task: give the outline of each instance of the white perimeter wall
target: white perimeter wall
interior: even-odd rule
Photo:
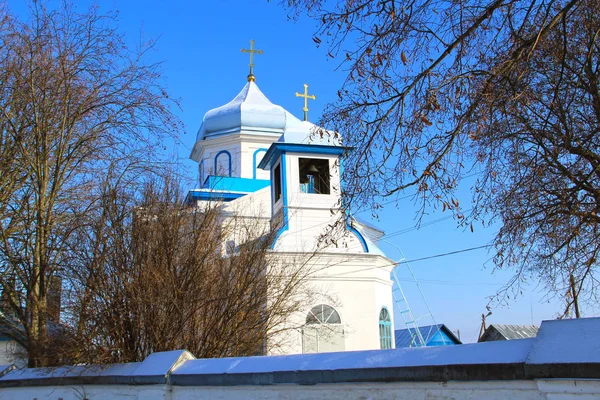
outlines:
[[[536,338],[461,345],[378,351],[361,351],[273,357],[239,357],[219,359],[195,359],[188,351],[180,350],[153,353],[141,362],[115,365],[100,369],[96,366],[67,366],[54,369],[32,369],[12,370],[12,366],[0,366],[0,399],[57,400],[85,399],[92,400],[121,398],[134,399],[317,399],[408,399],[412,400],[453,399],[549,399],[553,400],[576,399],[600,399],[600,345],[596,339],[600,326],[600,317],[583,319],[543,321]],[[546,376],[557,376],[563,379],[547,379]],[[35,386],[45,383],[49,386]]]
[[[575,399],[600,399],[600,380],[557,380],[469,382],[423,382],[335,384],[306,385],[234,386],[214,387],[150,385],[144,386],[109,385],[82,385],[74,387],[49,386],[45,387],[5,388],[0,390],[0,400],[21,399],[105,400],[123,398],[131,400],[174,399],[178,400],[253,399],[322,399],[343,400],[358,399],[385,400],[389,399],[408,400],[460,399],[471,400],[487,399],[502,400],[554,399],[558,400]]]

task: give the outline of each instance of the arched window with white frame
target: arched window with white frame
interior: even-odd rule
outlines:
[[[345,349],[344,331],[339,313],[331,306],[325,304],[321,304],[312,308],[307,314],[305,327],[303,329],[303,353],[316,353],[342,351]]]

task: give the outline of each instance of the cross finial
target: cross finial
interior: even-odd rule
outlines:
[[[255,77],[253,73],[253,69],[254,65],[253,60],[254,54],[263,54],[263,50],[255,50],[254,47],[254,40],[250,40],[250,45],[251,43],[250,49],[241,49],[241,52],[250,54],[250,61],[249,65],[250,69],[250,72],[248,76],[248,81],[255,81]]]
[[[308,84],[304,84],[304,93],[302,94],[297,92],[295,93],[296,97],[303,97],[304,99],[304,105],[303,109],[304,113],[304,121],[308,121],[308,110],[309,112],[308,105],[308,99],[316,100],[316,96],[314,95],[308,95]]]

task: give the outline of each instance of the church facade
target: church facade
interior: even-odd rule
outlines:
[[[274,347],[266,344],[268,354],[287,354],[355,350],[385,349],[394,348],[392,284],[390,273],[395,264],[376,245],[384,233],[374,227],[354,220],[341,209],[340,161],[346,151],[337,133],[322,129],[307,121],[302,121],[267,98],[256,85],[254,76],[250,75],[247,83],[231,102],[208,111],[204,116],[190,158],[198,163],[199,187],[188,192],[188,200],[200,206],[208,202],[219,201],[223,209],[242,213],[245,218],[260,221],[273,230],[275,237],[271,252],[272,257],[293,262],[301,255],[310,260],[310,284],[316,294],[306,308],[295,313],[288,322],[296,328],[285,332],[287,345]]]

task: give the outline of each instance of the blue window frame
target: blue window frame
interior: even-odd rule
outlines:
[[[205,175],[204,166],[204,160],[201,160],[199,164],[199,187],[203,187],[204,181],[204,173]]]
[[[387,309],[383,307],[380,312],[379,319],[379,327],[380,345],[381,349],[392,349],[392,331],[391,320],[390,315]]]
[[[253,154],[253,179],[257,179],[257,172],[258,164],[257,160],[260,153],[266,153],[268,149],[264,148],[258,148]]]
[[[231,176],[232,171],[232,161],[231,154],[227,150],[223,150],[218,152],[214,159],[214,169],[213,174],[216,176]],[[219,156],[227,157],[226,167],[219,168]]]

